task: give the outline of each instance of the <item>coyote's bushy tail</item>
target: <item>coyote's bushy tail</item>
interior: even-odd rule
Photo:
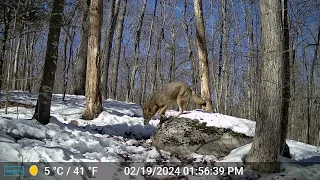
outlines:
[[[197,95],[196,94],[194,90],[190,87],[190,89],[192,93],[192,99],[194,102],[195,103],[199,105],[206,106],[206,103],[202,98]]]

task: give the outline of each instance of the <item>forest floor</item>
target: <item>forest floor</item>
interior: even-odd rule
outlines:
[[[140,105],[136,104],[117,101],[109,99],[103,102],[103,111],[96,119],[88,121],[80,119],[85,107],[85,96],[66,95],[65,101],[62,101],[62,94],[53,94],[50,123],[44,126],[32,118],[37,99],[37,94],[28,92],[12,91],[9,96],[10,106],[6,115],[5,110],[1,105],[0,114],[0,162],[79,162],[106,163],[110,166],[115,165],[109,162],[157,162],[161,161],[172,162],[180,162],[177,157],[161,150],[159,151],[151,145],[150,137],[156,132],[160,117],[155,116],[147,126],[143,125],[143,119]],[[251,171],[249,168],[244,168],[244,176],[227,176],[233,179],[320,179],[320,147],[314,146],[288,139],[287,142],[293,159],[281,158],[281,173],[264,174]],[[235,132],[242,133],[248,136],[254,136],[255,128],[255,121],[214,113],[205,113],[199,110],[185,112],[181,117],[197,119],[201,122],[206,122],[208,126],[230,129]],[[233,150],[230,154],[221,159],[217,159],[213,156],[196,154],[187,155],[191,160],[199,162],[236,162],[241,165],[243,157],[248,154],[251,147],[251,143]],[[123,166],[113,169],[111,173],[104,174],[99,165],[100,177],[98,173],[94,179],[148,179],[138,173],[134,176],[127,176]],[[205,176],[193,175],[180,177],[180,179],[219,179],[226,176],[225,172],[220,176]],[[27,171],[24,178],[30,179],[44,177],[44,172],[39,173],[36,177],[31,177]],[[166,116],[175,115],[176,111],[168,110]],[[5,94],[1,94],[1,102],[6,99]],[[51,179],[57,179],[54,175]]]

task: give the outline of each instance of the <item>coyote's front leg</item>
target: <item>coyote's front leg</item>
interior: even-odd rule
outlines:
[[[178,118],[176,117],[178,117],[184,112],[186,103],[188,102],[188,98],[182,98],[178,96],[177,101],[177,105],[178,103],[179,110],[178,115],[177,113],[174,117]]]
[[[159,111],[160,119],[160,121],[164,121],[166,118],[165,113],[169,105],[167,103],[166,105],[162,107]]]

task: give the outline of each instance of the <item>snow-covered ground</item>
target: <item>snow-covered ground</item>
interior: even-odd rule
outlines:
[[[156,116],[147,126],[143,125],[143,121],[141,107],[136,104],[122,102],[109,99],[103,102],[104,111],[94,120],[88,121],[80,119],[85,106],[85,96],[67,95],[63,103],[62,96],[54,94],[52,102],[51,113],[52,117],[49,124],[44,126],[32,119],[34,109],[19,107],[9,107],[6,115],[4,109],[0,109],[0,162],[91,162],[110,166],[108,175],[100,167],[101,179],[145,179],[141,176],[126,176],[123,168],[115,165],[117,163],[105,163],[109,162],[156,162],[160,161],[175,162],[180,161],[175,157],[170,155],[170,153],[156,150],[151,144],[150,137],[156,132],[159,121]],[[287,140],[293,159],[281,158],[281,164],[282,172],[274,174],[258,174],[246,169],[245,172],[246,176],[255,179],[320,179],[320,148],[314,146],[291,140]],[[248,136],[254,136],[255,122],[247,120],[216,113],[204,113],[198,110],[195,110],[181,115],[181,116],[206,122],[208,126],[213,126],[221,128],[227,128],[237,132],[242,133]],[[252,145],[248,144],[232,151],[228,156],[218,160],[212,156],[205,156],[197,154],[187,155],[197,161],[208,161],[213,160],[223,162],[237,162],[241,164],[243,156],[247,155]],[[10,93],[9,100],[16,102],[27,104],[36,105],[37,94],[16,91]],[[218,176],[190,176],[189,179],[207,179],[218,178]],[[178,112],[170,110],[166,113],[167,117]],[[5,100],[4,94],[1,94],[1,101]],[[306,164],[297,164],[297,162],[310,162]],[[50,176],[54,179],[60,179],[55,176]],[[236,175],[232,179],[237,179]],[[114,165],[114,169],[110,169]]]

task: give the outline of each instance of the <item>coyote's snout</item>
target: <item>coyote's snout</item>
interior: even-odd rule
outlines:
[[[181,115],[185,109],[188,104],[190,99],[192,99],[194,103],[205,106],[206,102],[201,98],[195,94],[195,93],[186,83],[182,82],[173,82],[166,85],[163,90],[159,90],[154,92],[149,101],[142,105],[143,112],[144,122],[145,125],[149,123],[150,119],[159,111],[160,116],[164,116],[166,111],[168,107],[174,104],[177,104],[179,108],[179,113],[174,117],[177,117]]]

